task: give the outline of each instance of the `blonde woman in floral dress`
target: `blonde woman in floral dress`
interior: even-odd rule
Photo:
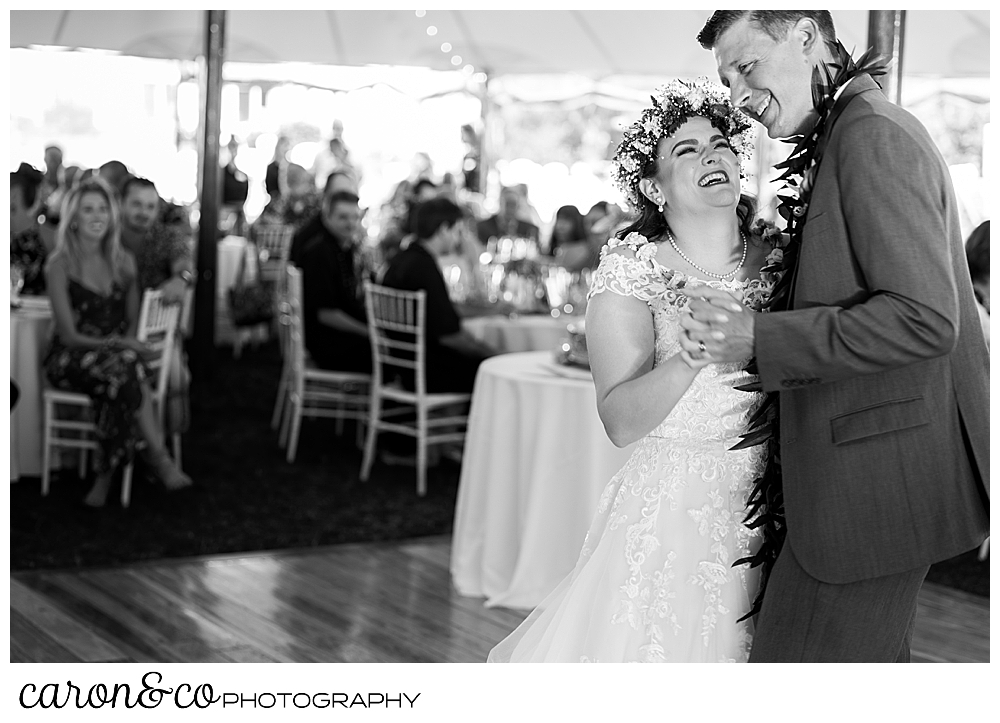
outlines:
[[[753,380],[742,363],[716,364],[706,353],[681,351],[679,317],[688,304],[683,287],[705,284],[740,294],[755,309],[765,300],[775,279],[761,273],[771,249],[754,226],[753,201],[741,194],[740,154],[747,154],[743,136],[750,122],[730,106],[722,90],[703,80],[691,85],[676,81],[658,91],[653,104],[627,132],[616,156],[616,180],[638,214],[637,220],[606,245],[594,277],[587,314],[587,336],[600,416],[611,439],[618,447],[638,443],[630,459],[605,488],[575,569],[509,637],[490,652],[490,662],[746,662],[754,628],[747,614],[758,591],[758,570],[732,563],[755,552],[761,540],[744,523],[749,493],[766,460],[762,446],[733,451],[764,395],[735,389]]]

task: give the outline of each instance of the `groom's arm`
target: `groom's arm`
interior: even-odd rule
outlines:
[[[836,149],[841,200],[856,272],[870,293],[850,307],[822,306],[762,315],[756,319],[755,350],[764,390],[787,389],[787,380],[808,379],[824,383],[890,370],[950,353],[956,344],[959,328],[958,298],[949,245],[947,210],[950,191],[948,175],[928,137],[882,116],[870,115],[844,123]],[[823,235],[812,234],[808,243],[823,243]]]

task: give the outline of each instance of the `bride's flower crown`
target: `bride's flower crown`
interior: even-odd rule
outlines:
[[[624,131],[624,137],[617,150],[613,164],[612,175],[614,182],[635,209],[641,209],[641,198],[639,183],[647,166],[656,154],[659,140],[671,135],[692,116],[705,117],[723,132],[741,163],[741,177],[745,177],[742,168],[743,162],[749,159],[752,145],[746,135],[751,126],[750,119],[731,105],[726,90],[704,77],[692,81],[674,80],[658,88],[651,97],[653,105],[643,110],[642,117]]]

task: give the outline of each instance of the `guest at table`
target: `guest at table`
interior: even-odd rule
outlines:
[[[318,217],[321,204],[321,195],[316,190],[313,178],[301,165],[288,163],[285,170],[285,194],[273,195],[254,224],[280,224],[292,227],[297,231]],[[251,238],[255,231],[251,228]]]
[[[482,244],[487,245],[490,238],[497,238],[505,236],[512,237],[529,238],[537,241],[539,237],[539,231],[537,226],[518,217],[521,202],[521,198],[517,190],[512,187],[506,187],[501,190],[499,210],[497,214],[479,222],[477,226],[477,233]]]
[[[990,221],[988,220],[980,224],[970,235],[966,243],[966,253],[981,323],[987,345],[989,345],[990,337]]]
[[[44,267],[48,254],[53,250],[50,244],[46,243],[40,231],[38,220],[38,213],[40,202],[39,191],[43,181],[43,174],[33,167],[25,163],[21,163],[17,171],[10,173],[10,263],[12,268],[19,267],[21,271],[23,284],[20,293],[28,295],[44,295],[46,290]]]
[[[289,250],[289,260],[297,266],[306,244],[322,232],[324,227],[322,216],[322,198],[311,217],[295,230]],[[347,170],[334,170],[326,178],[322,197],[327,198],[338,192],[347,192],[357,196],[358,190],[357,184],[353,176]],[[359,233],[362,228],[359,224]]]
[[[449,297],[447,287],[437,260],[441,256],[457,249],[461,242],[463,211],[449,199],[437,198],[421,204],[415,218],[415,239],[393,259],[382,281],[384,286],[411,291],[426,291],[425,335],[426,343],[426,386],[428,392],[471,392],[480,363],[497,352],[462,329],[459,316]],[[413,389],[413,379],[404,379],[403,383]]]
[[[191,479],[176,467],[164,448],[163,439],[152,404],[150,382],[152,377],[146,362],[153,352],[136,338],[140,298],[134,257],[121,246],[117,202],[110,186],[99,177],[85,181],[68,194],[58,234],[57,248],[46,264],[47,285],[52,304],[56,332],[43,365],[48,378],[56,388],[88,394],[94,406],[99,448],[96,458],[97,476],[83,503],[91,508],[104,506],[115,470],[132,460],[139,442],[146,443],[142,456],[159,480],[171,491],[192,485]]]
[[[125,164],[118,160],[111,160],[101,165],[97,173],[102,179],[106,181],[117,197],[120,198],[122,187],[124,183],[131,174]]]
[[[583,216],[574,205],[564,205],[557,210],[547,253],[555,258],[558,264],[572,271],[577,271],[594,264],[594,252],[588,240]]]
[[[371,368],[371,353],[363,299],[363,281],[367,274],[357,239],[361,217],[357,195],[340,190],[324,199],[322,211],[322,227],[319,233],[306,243],[299,262],[303,277],[305,344],[314,361],[322,368],[331,370],[369,372]]]
[[[166,224],[161,219],[162,202],[153,182],[144,178],[131,176],[123,183],[122,196],[122,219],[121,240],[123,247],[133,255],[137,263],[139,291],[162,288],[166,303],[181,303],[186,290],[194,281],[193,250],[189,230],[180,224]]]

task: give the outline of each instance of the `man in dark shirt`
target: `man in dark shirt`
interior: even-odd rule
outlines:
[[[356,239],[360,218],[357,195],[342,190],[324,198],[321,214],[322,228],[301,253],[299,264],[303,275],[305,344],[314,361],[322,368],[331,370],[369,372],[371,368],[371,356],[363,297],[363,281],[360,269]]]
[[[520,197],[516,189],[509,187],[505,187],[501,190],[499,211],[496,215],[479,222],[477,226],[477,233],[482,244],[486,245],[491,237],[499,238],[504,236],[539,240],[539,231],[538,227],[517,217],[520,203]]]
[[[300,265],[301,256],[305,249],[315,237],[322,233],[324,226],[322,210],[314,216],[302,224],[295,233],[292,239],[289,251],[289,260],[296,265]],[[323,193],[324,199],[342,191],[347,191],[356,196],[358,192],[358,187],[352,176],[344,170],[334,170],[326,180]],[[361,232],[361,225],[357,224],[356,231]]]
[[[494,349],[478,341],[462,328],[460,319],[449,297],[446,284],[437,261],[438,257],[455,249],[461,240],[463,214],[461,209],[448,199],[436,198],[420,204],[415,220],[415,239],[392,260],[382,282],[384,286],[411,291],[422,290],[426,292],[425,336],[426,344],[426,382],[428,392],[471,392],[479,365],[482,360],[497,353]]]

